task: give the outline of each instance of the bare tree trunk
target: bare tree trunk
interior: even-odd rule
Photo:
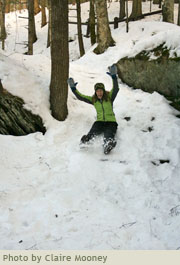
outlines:
[[[179,1],[178,12],[178,16],[177,25],[179,25],[180,27],[180,0]]]
[[[111,46],[115,46],[115,42],[112,37],[109,25],[107,8],[107,4],[106,0],[95,0],[96,9],[97,17],[97,37],[98,45],[94,50],[94,51],[96,54],[100,54],[104,52],[107,48]]]
[[[52,116],[56,119],[60,121],[64,121],[68,114],[67,104],[68,88],[67,81],[69,69],[69,62],[68,39],[68,4],[67,0],[54,0],[51,2],[52,18],[52,31],[51,54],[51,72],[50,95],[50,101]]]
[[[44,27],[47,23],[46,11],[45,4],[45,0],[41,0],[41,27]]]
[[[32,0],[28,0],[28,12],[29,16],[28,23],[28,55],[33,55],[33,25],[34,9],[34,2]]]
[[[174,0],[164,0],[163,7],[162,6],[163,14],[163,21],[165,22],[174,23]]]
[[[34,1],[30,0],[28,0],[28,55],[32,55],[33,53],[33,43],[36,42],[37,39],[35,27],[34,8]]]
[[[41,10],[39,6],[39,4],[38,0],[34,0],[34,11],[34,15],[38,14]],[[33,1],[33,0],[32,0],[32,1]]]
[[[126,16],[126,32],[129,32],[129,20],[128,11],[129,13],[128,8],[128,0],[125,0]]]
[[[28,0],[28,55],[33,55],[33,51],[34,35],[34,24],[35,26],[34,19],[34,1],[30,0]]]
[[[48,13],[49,17],[48,24],[48,33],[47,44],[47,48],[50,47],[51,43],[51,38],[52,40],[51,35],[52,37],[51,28],[52,28],[51,25],[52,17],[51,12],[52,14],[51,9],[51,4],[50,0],[48,0]]]
[[[5,26],[5,0],[0,0],[0,40],[2,43],[2,48],[4,51],[5,47],[6,31]]]
[[[120,3],[120,7],[119,18],[122,19],[126,16],[125,7],[125,0],[121,0],[119,1]]]
[[[81,21],[81,7],[80,0],[76,0],[77,10],[77,24],[78,34],[79,48],[80,52],[80,56],[83,56],[85,53],[84,47],[82,34]]]
[[[130,16],[130,19],[136,19],[140,16],[142,15],[142,0],[133,0],[132,12]]]
[[[32,15],[32,20],[33,34],[33,42],[34,44],[37,40],[36,30],[35,21],[35,17],[36,16]],[[33,1],[32,0],[32,2],[33,2]]]
[[[95,5],[94,0],[90,0],[90,8],[89,19],[90,31],[91,45],[94,45],[96,42],[96,38],[95,23]]]

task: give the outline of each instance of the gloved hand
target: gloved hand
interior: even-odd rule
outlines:
[[[117,67],[114,63],[112,66],[108,67],[109,72],[106,73],[111,76],[113,79],[116,78],[117,72]]]
[[[77,82],[75,83],[73,78],[68,78],[67,82],[73,92],[74,91],[76,90],[76,86],[78,83]]]

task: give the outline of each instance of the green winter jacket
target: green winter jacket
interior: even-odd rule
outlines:
[[[90,104],[94,105],[95,108],[97,113],[97,121],[110,122],[116,122],[115,113],[114,115],[113,108],[113,102],[119,90],[117,79],[118,78],[113,78],[113,87],[111,91],[106,93],[108,94],[107,100],[106,100],[102,98],[100,101],[100,99],[96,99],[98,100],[94,101],[93,96],[87,96],[80,93],[77,89],[73,91],[74,95],[80,100]]]

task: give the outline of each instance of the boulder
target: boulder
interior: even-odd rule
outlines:
[[[172,98],[180,98],[180,58],[174,53],[172,58],[170,55],[170,51],[162,44],[154,49],[147,51],[143,51],[138,54],[133,58],[125,57],[119,60],[117,64],[119,76],[123,82],[132,87],[136,89],[141,89],[144,91],[151,93],[155,91],[167,97]]]
[[[2,84],[0,79],[0,134],[8,135],[21,136],[37,132],[42,132],[43,134],[46,132],[46,128],[44,127],[43,122],[40,116],[34,114],[30,111],[24,108],[24,101],[20,98],[11,94],[3,88]]]

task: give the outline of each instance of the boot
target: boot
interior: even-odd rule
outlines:
[[[88,142],[90,142],[88,141],[92,138],[88,135],[83,135],[85,136],[82,136],[80,143],[80,144],[84,144]]]
[[[114,140],[109,140],[111,141],[107,141],[104,145],[104,154],[109,154],[112,149],[116,146],[116,141]]]

